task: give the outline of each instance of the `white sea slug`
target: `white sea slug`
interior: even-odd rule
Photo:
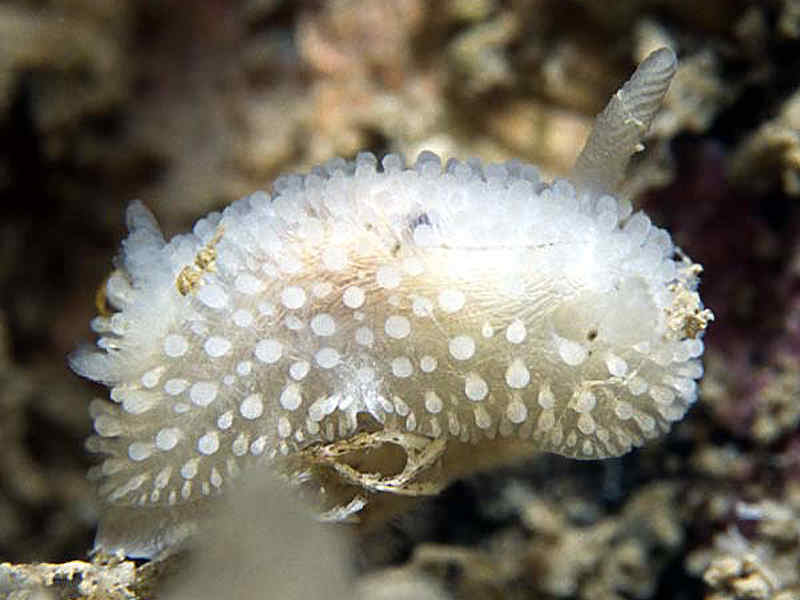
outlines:
[[[221,490],[244,469],[366,432],[387,432],[438,441],[442,447],[504,441],[586,460],[619,455],[667,431],[695,400],[703,350],[702,333],[712,316],[696,294],[699,269],[648,218],[610,195],[644,134],[676,68],[674,53],[662,49],[648,57],[602,115],[576,167],[573,181],[540,182],[535,168],[518,162],[486,165],[477,160],[441,164],[438,156],[424,151],[409,168],[397,154],[378,160],[366,152],[351,162],[336,159],[306,175],[288,175],[275,181],[271,195],[260,191],[198,221],[191,233],[165,241],[153,216],[137,201],[127,211],[129,234],[104,293],[115,313],[94,319],[98,349],[80,349],[70,360],[77,373],[110,386],[112,402],[96,400],[91,407],[95,431],[89,448],[107,456],[96,470],[104,505],[129,511],[123,523],[104,517],[97,545],[146,556],[163,549],[176,534],[152,523],[180,525],[198,501]]]

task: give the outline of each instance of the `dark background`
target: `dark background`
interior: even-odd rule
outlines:
[[[154,211],[168,236],[186,229],[199,217],[269,183],[278,173],[308,168],[335,155],[351,157],[360,149],[414,155],[426,147],[449,156],[504,160],[515,156],[539,165],[546,177],[567,172],[600,108],[648,51],[665,43],[676,48],[682,65],[645,151],[635,159],[625,191],[705,269],[701,294],[718,319],[709,329],[702,399],[664,443],[600,465],[549,458],[456,484],[441,497],[364,539],[360,568],[369,571],[414,560],[456,589],[459,596],[697,597],[711,587],[733,595],[737,576],[717,578],[706,569],[713,557],[732,556],[731,539],[745,552],[756,548],[783,590],[797,585],[800,550],[800,251],[800,1],[585,0],[409,0],[251,1],[8,0],[0,2],[0,561],[65,560],[84,557],[91,544],[95,509],[83,441],[89,431],[88,401],[106,391],[79,379],[66,366],[65,356],[89,336],[97,289],[109,271],[124,230],[124,207],[138,197]],[[435,541],[454,553],[433,559],[414,552]]]

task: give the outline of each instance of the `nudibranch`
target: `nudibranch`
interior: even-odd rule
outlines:
[[[178,528],[193,504],[214,495],[248,468],[371,431],[390,441],[408,435],[438,443],[435,457],[442,457],[449,443],[466,445],[501,440],[580,459],[615,457],[668,431],[696,399],[705,327],[712,316],[697,294],[699,267],[674,246],[670,235],[624,201],[611,196],[632,153],[637,150],[677,67],[674,52],[662,48],[649,56],[601,114],[570,179],[541,182],[535,168],[516,161],[500,164],[452,160],[443,166],[438,156],[424,151],[410,167],[394,153],[379,160],[365,152],[352,161],[335,159],[307,174],[279,177],[270,193],[256,192],[198,221],[191,232],[165,241],[152,214],[138,201],[127,210],[129,234],[103,292],[113,312],[93,319],[98,348],[81,348],[70,359],[75,372],[109,386],[111,402],[96,400],[90,405],[95,431],[88,448],[105,456],[94,472],[104,505],[128,509],[137,525],[102,523],[97,546],[147,556],[164,549],[175,534],[150,531],[144,524],[167,522]]]

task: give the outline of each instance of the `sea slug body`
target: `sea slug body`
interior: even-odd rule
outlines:
[[[115,271],[105,285],[106,299],[116,313],[94,318],[98,349],[81,349],[70,358],[76,372],[110,386],[112,403],[96,400],[91,407],[96,434],[88,444],[106,457],[96,470],[101,498],[107,504],[169,509],[215,494],[246,468],[321,443],[333,442],[371,428],[472,443],[498,438],[526,440],[542,450],[586,460],[619,455],[667,431],[695,400],[702,371],[702,331],[711,317],[696,292],[699,271],[645,215],[604,192],[608,184],[574,186],[566,180],[542,183],[533,167],[514,161],[503,164],[450,161],[443,166],[438,156],[424,151],[410,167],[396,154],[379,160],[365,152],[352,161],[336,159],[308,173],[278,178],[270,195],[260,191],[198,221],[190,233],[165,241],[151,213],[140,203],[133,203],[127,213],[129,232]]]

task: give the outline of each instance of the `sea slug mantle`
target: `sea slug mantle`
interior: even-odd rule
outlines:
[[[260,191],[198,221],[191,233],[165,241],[152,214],[138,201],[127,210],[129,235],[103,292],[114,313],[93,319],[98,348],[82,348],[70,358],[74,371],[110,386],[112,402],[97,400],[90,406],[96,432],[88,447],[106,456],[94,472],[104,504],[138,510],[143,521],[166,510],[179,525],[181,508],[215,494],[247,468],[310,450],[329,457],[319,450],[366,433],[391,444],[410,436],[429,466],[441,458],[450,442],[466,445],[501,439],[585,460],[616,456],[666,432],[696,399],[704,327],[712,317],[696,293],[699,269],[646,216],[610,195],[658,106],[675,69],[674,53],[662,49],[649,57],[603,112],[570,181],[541,182],[534,167],[520,163],[442,162],[426,151],[409,167],[399,155],[360,154],[354,161],[334,160],[303,175],[289,175],[275,181],[271,196]],[[97,545],[147,556],[169,545],[168,534],[132,532],[112,535],[107,516]],[[403,491],[374,475],[369,491]],[[359,475],[343,464],[339,473],[356,481]]]

